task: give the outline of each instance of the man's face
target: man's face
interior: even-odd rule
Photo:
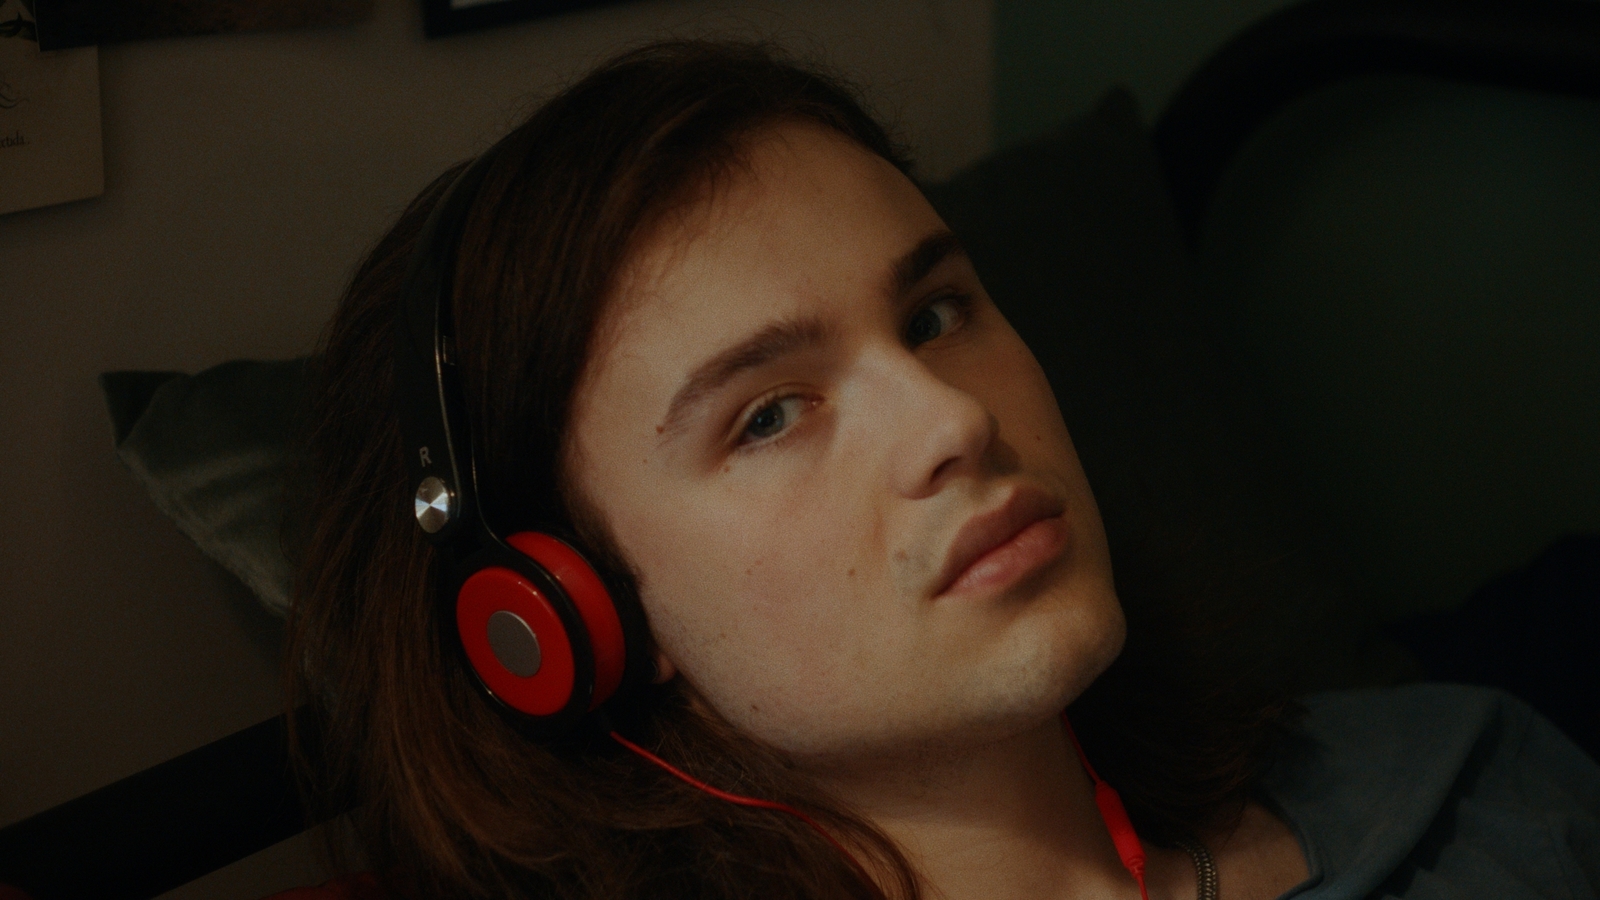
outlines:
[[[752,137],[745,160],[705,200],[653,229],[636,252],[605,317],[574,404],[567,470],[634,567],[663,669],[686,679],[714,709],[740,729],[821,770],[1003,738],[1054,716],[1116,657],[1124,631],[1099,515],[1049,386],[1034,357],[990,301],[969,262],[915,186],[888,163],[825,128],[788,122]]]

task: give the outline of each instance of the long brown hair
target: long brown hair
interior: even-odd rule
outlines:
[[[629,706],[631,736],[707,783],[804,808],[864,860],[875,877],[863,877],[825,839],[794,818],[713,799],[610,747],[539,743],[524,737],[489,706],[446,643],[435,592],[440,562],[413,522],[393,405],[391,344],[397,294],[416,234],[454,169],[423,190],[358,270],[323,338],[309,440],[316,499],[306,519],[287,658],[290,703],[311,702],[320,712],[318,792],[356,798],[355,827],[369,862],[395,895],[436,898],[588,897],[917,897],[916,875],[892,840],[797,772],[780,753],[736,732],[676,682],[645,689]],[[462,381],[489,517],[503,533],[533,527],[566,537],[585,549],[622,603],[638,603],[627,561],[597,521],[562,489],[563,434],[598,318],[633,243],[654,220],[722,179],[752,131],[786,118],[819,122],[909,173],[906,154],[840,83],[753,45],[672,41],[623,54],[548,102],[500,143],[461,237],[452,300]],[[1078,728],[1091,752],[1122,755],[1099,766],[1121,787],[1137,823],[1156,841],[1193,833],[1238,799],[1260,765],[1271,718],[1261,705],[1195,695],[1194,685],[1132,651],[1085,698]]]

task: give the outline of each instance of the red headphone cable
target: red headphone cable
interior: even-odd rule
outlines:
[[[1090,763],[1065,713],[1060,716],[1083,768],[1094,784],[1094,799],[1109,832],[1122,863],[1137,883],[1143,900],[1149,900],[1143,873],[1146,861],[1142,846],[1118,793],[1100,778]]]
[[[1142,900],[1149,900],[1144,877],[1145,853],[1117,792],[1101,779],[1089,762],[1071,725],[1063,712],[1061,718],[1083,768],[1095,785],[1094,799],[1123,864],[1139,886]],[[692,777],[612,730],[608,735],[620,745],[688,785],[719,799],[742,806],[778,811],[797,817],[822,836],[845,857],[868,882],[872,880],[860,862],[836,839],[814,819],[797,808],[777,802],[724,792]]]
[[[609,734],[612,739],[630,751],[688,785],[719,799],[742,806],[779,811],[796,817],[812,828],[843,855],[869,884],[875,883],[857,858],[814,819],[801,810],[783,803],[740,795],[722,791],[682,771],[654,754],[623,737],[613,729]]]

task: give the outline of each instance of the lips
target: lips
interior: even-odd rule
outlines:
[[[974,515],[959,530],[949,548],[935,584],[934,596],[971,587],[1009,582],[1018,579],[1059,554],[1066,537],[1063,502],[1036,488],[1021,487],[1014,490],[997,508]]]

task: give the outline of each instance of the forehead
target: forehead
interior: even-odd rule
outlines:
[[[789,122],[761,130],[746,141],[740,161],[694,202],[669,214],[641,238],[617,284],[599,331],[590,370],[612,368],[622,356],[635,377],[666,393],[699,358],[777,318],[847,313],[887,288],[895,260],[943,224],[913,183],[890,163],[830,129],[808,122]]]

